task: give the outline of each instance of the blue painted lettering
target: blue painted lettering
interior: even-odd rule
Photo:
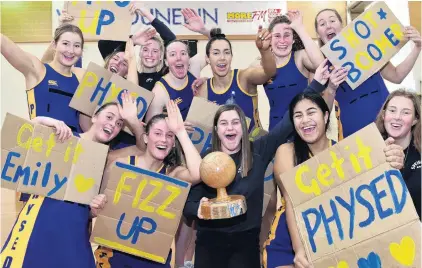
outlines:
[[[352,81],[353,83],[357,82],[360,78],[362,73],[361,72],[359,69],[355,68],[355,65],[351,62],[347,62],[343,64],[342,67],[350,67],[348,73],[348,79]],[[355,76],[352,75],[354,74]]]
[[[24,230],[24,227],[27,222],[28,221],[24,220],[21,222],[21,225],[18,231],[20,232]]]
[[[334,46],[339,42],[341,42],[337,39],[333,41],[330,45],[330,49],[333,51],[341,51],[341,55],[337,58],[340,60],[341,60],[346,56],[347,52],[346,48],[340,45],[341,46]]]
[[[355,31],[359,37],[364,38],[362,39],[367,39],[371,34],[371,32],[369,26],[363,21],[360,20],[356,22],[354,26],[355,26]],[[362,28],[364,28],[366,33],[367,34],[363,34],[362,32]],[[363,27],[359,27],[361,24]]]
[[[96,30],[96,35],[100,35],[101,33],[102,27],[105,26],[112,24],[115,20],[115,16],[114,16],[113,12],[110,11],[105,9],[102,9],[100,15],[98,19],[98,22]]]
[[[94,101],[99,93],[102,92],[101,94],[102,94],[98,102],[98,105],[102,105],[103,102],[106,95],[110,88],[112,83],[110,82],[107,83],[105,87],[103,87],[101,86],[104,80],[104,78],[101,78],[98,83],[90,99],[90,102],[94,102]]]
[[[384,32],[385,35],[393,46],[397,46],[400,42],[399,40],[395,39],[397,37],[393,34],[395,33],[392,33],[390,28],[387,28]]]
[[[381,51],[377,46],[373,44],[369,44],[367,47],[367,51],[368,53],[371,57],[373,59],[376,61],[377,61],[381,60],[382,56],[383,56]],[[373,52],[374,48],[375,50],[378,55],[377,57],[375,56]],[[372,50],[370,49],[373,48]]]
[[[125,217],[125,213],[122,213],[116,228],[116,233],[119,238],[123,240],[128,240],[131,236],[132,238],[131,243],[135,245],[137,241],[140,233],[150,234],[154,233],[157,227],[157,226],[156,222],[152,219],[148,217],[143,217],[140,219],[137,215],[136,218],[135,218],[129,231],[125,236],[121,232],[121,228],[123,221]],[[146,223],[150,225],[149,229],[144,228],[142,224]]]

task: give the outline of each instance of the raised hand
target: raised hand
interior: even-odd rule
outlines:
[[[147,45],[149,40],[156,35],[157,32],[156,32],[155,28],[144,28],[139,31],[132,36],[132,40],[135,45],[139,45],[142,46]]]
[[[102,194],[98,194],[100,195],[95,196],[93,200],[91,201],[90,205],[91,211],[91,215],[92,213],[93,217],[97,217],[100,212],[105,206],[107,202],[106,195]]]
[[[201,34],[204,33],[205,29],[205,25],[201,17],[197,14],[195,10],[187,8],[183,9],[182,10],[182,15],[183,15],[186,22],[186,24],[183,24],[185,27],[194,32],[201,33]]]
[[[62,10],[60,15],[58,19],[59,21],[60,26],[62,24],[68,23],[74,20],[74,17],[70,15],[65,11],[67,10]]]
[[[135,59],[135,55],[134,46],[132,39],[128,39],[127,43],[126,41],[125,54],[125,59],[129,62],[134,59]]]
[[[258,29],[258,32],[256,38],[256,45],[259,50],[263,51],[267,51],[270,47],[271,43],[271,39],[272,35],[271,34],[267,29],[263,29],[261,25],[260,25]]]
[[[327,66],[328,59],[324,59],[326,60],[322,61],[316,70],[314,75],[313,79],[319,82],[320,84],[325,85],[330,77],[330,73],[328,65]]]
[[[289,10],[287,15],[290,21],[291,21],[290,26],[293,30],[297,29],[299,27],[303,26],[303,18],[301,12],[297,10],[291,10],[290,12]]]
[[[170,130],[171,131],[176,135],[182,131],[185,130],[184,122],[182,116],[178,107],[177,104],[175,104],[173,100],[169,100],[169,101],[166,106],[167,111],[168,115],[166,119],[167,124]]]
[[[128,91],[126,89],[126,91],[122,93],[121,97],[122,101],[122,105],[118,104],[119,110],[119,112],[122,118],[127,122],[131,121],[132,120],[137,120],[137,107],[136,102],[132,97]]]

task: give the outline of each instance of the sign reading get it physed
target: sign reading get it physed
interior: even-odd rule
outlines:
[[[400,22],[389,8],[385,2],[377,2],[372,5],[362,14],[358,17],[331,40],[320,49],[333,65],[346,67],[350,70],[346,81],[353,90],[384,66],[406,43],[403,32],[404,28]]]

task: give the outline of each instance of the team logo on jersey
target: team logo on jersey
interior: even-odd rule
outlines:
[[[58,86],[58,82],[55,80],[48,80],[48,85],[53,86]]]
[[[182,103],[183,102],[182,98],[179,97],[173,101],[178,105]]]
[[[153,79],[151,78],[147,78],[146,82],[149,83],[149,82],[153,82]]]

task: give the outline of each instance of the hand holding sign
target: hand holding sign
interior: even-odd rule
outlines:
[[[330,73],[328,63],[327,65],[328,59],[324,59],[326,60],[322,61],[316,70],[313,79],[320,83],[320,84],[325,85],[328,80],[330,77]]]
[[[416,47],[420,49],[421,49],[421,36],[419,32],[413,27],[412,26],[408,26],[404,28],[404,35],[405,39],[410,40],[414,42]]]
[[[331,72],[328,86],[330,89],[337,90],[338,86],[347,79],[348,70],[344,67],[334,66],[334,70]]]
[[[61,143],[65,142],[67,140],[73,136],[72,130],[62,121],[58,120],[48,117],[35,117],[35,118],[31,120],[36,123],[38,123],[48,127],[52,127],[55,131],[56,139]]]
[[[66,10],[62,10],[60,15],[58,19],[59,21],[59,25],[66,23],[68,23],[74,20],[74,17],[68,14]]]
[[[295,267],[302,268],[309,268],[313,267],[309,262],[306,256],[306,254],[304,250],[300,250],[295,253],[294,261]]]
[[[394,139],[390,137],[385,141],[387,147],[383,149],[386,157],[386,161],[390,164],[390,166],[394,168],[399,169],[403,168],[404,160],[404,156],[403,149],[400,145],[394,144]]]
[[[95,196],[91,203],[90,204],[90,209],[93,216],[93,217],[97,217],[99,213],[105,206],[107,202],[107,200],[106,195],[102,194]]]

